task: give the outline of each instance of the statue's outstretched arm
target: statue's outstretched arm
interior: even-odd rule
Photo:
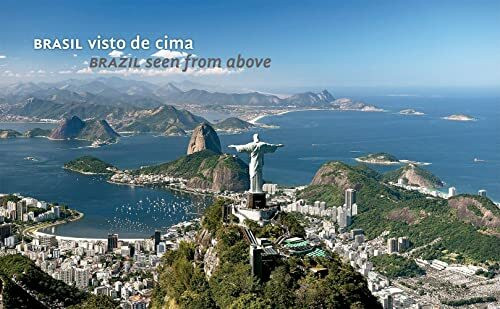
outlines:
[[[228,148],[234,148],[236,151],[241,152],[251,152],[252,150],[252,143],[248,143],[250,144],[240,145],[229,145]]]
[[[265,147],[262,149],[266,152],[270,153],[275,152],[277,148],[281,147],[285,147],[284,146],[283,144],[265,144]]]

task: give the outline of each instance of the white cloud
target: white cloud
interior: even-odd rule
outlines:
[[[46,72],[45,71],[40,69],[40,70],[37,71],[38,74],[45,74]]]
[[[166,50],[158,50],[158,51],[151,55],[151,56],[155,57],[168,58],[178,58],[185,57],[189,54],[185,52]],[[197,55],[192,54],[192,57],[194,57]]]
[[[11,77],[15,77],[20,76],[17,72],[16,74],[9,70],[5,70],[2,75],[3,76]]]
[[[63,70],[58,72],[60,74],[70,74],[74,72],[70,70]]]
[[[73,54],[73,57],[78,57],[78,55],[77,54]]]
[[[87,61],[83,61],[84,66],[85,65],[88,65],[90,63]]]
[[[222,75],[237,74],[243,72],[243,69],[237,69],[219,68],[209,68],[205,69],[200,69],[193,71],[193,75],[197,76],[214,75]]]
[[[140,59],[138,62],[139,65],[142,65],[146,63],[146,59]]]
[[[114,50],[112,51],[108,54],[108,55],[112,57],[121,57],[124,53],[122,51]]]
[[[129,68],[125,69],[102,69],[96,72],[97,74],[106,75],[120,75],[124,76],[137,75],[145,77],[168,76],[174,75],[197,76],[218,75],[222,75],[237,74],[243,72],[243,69],[236,70],[224,68],[198,69],[189,69],[185,72],[182,72],[182,68],[151,69],[141,68]],[[87,68],[89,70],[82,69],[81,72],[76,72],[81,74],[95,72]]]
[[[5,55],[0,55],[0,59],[4,59],[8,57]]]
[[[92,70],[88,67],[81,69],[75,72],[78,74],[92,74],[94,73],[93,70]]]

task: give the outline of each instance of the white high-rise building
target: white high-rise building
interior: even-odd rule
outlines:
[[[64,282],[69,285],[72,285],[73,283],[73,270],[71,267],[67,266],[65,266],[58,270],[56,274],[55,273],[55,278]]]
[[[166,251],[166,246],[165,242],[160,242],[157,246],[157,254],[159,255],[163,255]]]
[[[348,217],[347,219],[348,215],[347,213],[343,208],[339,208],[341,209],[337,211],[337,221],[340,228],[344,228],[348,226],[348,221],[347,223]]]
[[[346,189],[345,192],[345,205],[347,208],[348,209],[352,208],[352,206],[356,201],[356,190],[354,189]]]
[[[83,289],[87,288],[89,284],[90,274],[89,270],[85,268],[75,268],[74,271],[74,276],[75,286],[81,289]]]
[[[358,206],[355,202],[352,206],[351,211],[351,215],[354,216],[358,214]]]
[[[56,218],[60,218],[60,206],[53,206],[53,211],[55,215]]]
[[[487,195],[487,191],[483,189],[482,189],[478,191],[478,195],[484,197],[488,196]]]
[[[448,198],[450,198],[456,195],[456,188],[454,187],[450,187],[448,191]]]

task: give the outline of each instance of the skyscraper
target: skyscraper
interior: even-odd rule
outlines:
[[[112,251],[118,247],[118,234],[108,234],[108,238],[107,249],[108,252],[114,252]]]
[[[345,204],[348,210],[349,210],[356,201],[356,190],[354,189],[346,189],[345,192]]]

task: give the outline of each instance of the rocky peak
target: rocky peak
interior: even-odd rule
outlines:
[[[220,141],[218,136],[215,130],[207,123],[202,123],[195,128],[190,139],[187,150],[188,155],[207,149],[212,151],[218,154],[222,154]]]
[[[325,101],[330,102],[335,100],[335,99],[331,93],[326,90],[322,90],[318,95],[320,97]]]
[[[85,125],[85,122],[76,116],[74,116],[71,118],[63,120],[61,124],[52,131],[50,138],[57,139],[61,139],[76,138]]]

